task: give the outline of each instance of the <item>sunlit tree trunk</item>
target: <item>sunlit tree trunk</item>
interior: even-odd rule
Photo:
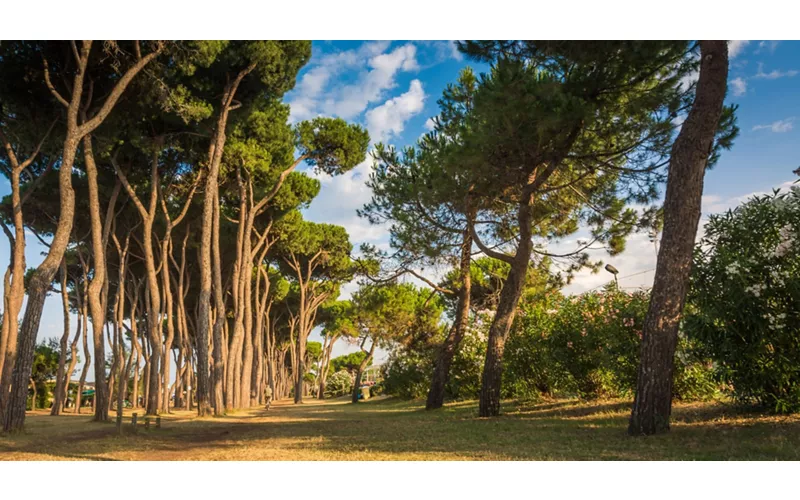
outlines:
[[[650,304],[644,325],[636,393],[628,431],[632,435],[649,435],[668,431],[671,412],[674,356],[679,325],[689,282],[695,240],[700,217],[704,175],[721,115],[727,86],[728,66],[727,41],[700,41],[701,65],[694,103],[672,147],[664,206],[664,224]]]

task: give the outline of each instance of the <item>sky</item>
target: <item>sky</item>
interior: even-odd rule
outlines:
[[[297,86],[284,97],[291,106],[291,120],[296,121],[322,116],[335,116],[363,125],[369,132],[372,143],[383,142],[400,147],[412,144],[429,129],[432,117],[438,114],[437,100],[448,83],[455,81],[461,69],[469,65],[478,73],[487,72],[488,66],[466,60],[450,41],[337,42],[313,42],[311,60],[298,75]],[[777,187],[786,187],[797,178],[792,172],[800,163],[800,42],[732,41],[729,46],[730,60],[728,103],[739,105],[737,113],[740,134],[731,150],[724,152],[716,166],[706,174],[703,201],[703,221],[711,214],[732,208],[754,194],[768,192]],[[321,180],[322,189],[303,215],[309,220],[342,225],[347,229],[356,250],[361,243],[370,243],[388,249],[388,232],[385,227],[372,225],[357,216],[356,210],[370,200],[371,193],[366,183],[373,164],[368,158],[348,173],[335,177],[308,172]],[[613,265],[619,270],[620,286],[629,289],[652,286],[657,251],[646,235],[634,235],[628,241],[625,252],[612,258],[599,251],[591,256]],[[53,295],[47,299],[38,339],[61,336],[62,328],[60,297]],[[580,293],[603,285],[614,278],[602,270],[597,275],[582,271],[566,289],[564,293]],[[29,267],[37,265],[45,248],[31,235],[28,239],[27,259]],[[0,241],[0,264],[7,265],[9,258],[8,242],[3,237]],[[355,350],[354,346],[339,342],[334,350],[336,355]],[[0,197],[10,192],[8,181],[3,177],[0,181]],[[574,247],[577,236],[559,243],[558,249]],[[354,283],[343,287],[342,298],[347,298],[356,287]],[[318,332],[313,332],[310,340],[319,340]],[[386,356],[381,352],[378,361]]]

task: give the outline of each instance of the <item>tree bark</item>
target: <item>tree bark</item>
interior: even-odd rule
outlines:
[[[198,384],[197,390],[198,412],[200,416],[209,415],[211,407],[211,390],[209,386],[208,365],[208,346],[211,329],[210,321],[211,309],[212,269],[212,237],[215,207],[218,200],[218,185],[219,171],[226,138],[226,129],[228,118],[239,84],[255,68],[254,64],[239,73],[234,81],[227,85],[222,97],[220,110],[211,144],[209,145],[207,178],[205,188],[202,217],[200,255],[200,283],[197,338],[197,362]],[[217,343],[218,329],[214,324],[214,353],[214,414],[219,415],[223,412],[224,404],[222,392],[222,376],[215,371],[222,369],[221,346]],[[224,314],[219,320],[224,322]]]
[[[502,378],[502,364],[505,342],[512,326],[517,310],[517,306],[524,288],[530,259],[532,251],[531,228],[531,214],[532,194],[528,194],[527,199],[521,202],[518,211],[518,220],[520,231],[517,253],[511,261],[509,273],[503,287],[493,320],[489,330],[487,345],[487,352],[483,369],[479,405],[479,413],[481,417],[497,416],[500,412],[500,402]]]
[[[51,415],[54,416],[60,415],[64,400],[65,393],[64,389],[67,352],[70,330],[70,321],[69,298],[66,261],[62,258],[61,267],[61,290],[64,331],[60,340],[60,344],[59,360],[53,396],[53,404],[51,408]]]
[[[435,363],[426,405],[427,410],[437,409],[443,406],[446,386],[449,380],[450,368],[454,357],[459,347],[468,326],[469,318],[471,291],[471,260],[472,244],[471,229],[467,226],[463,235],[459,268],[461,283],[453,327],[442,345]]]
[[[83,325],[82,337],[84,354],[85,358],[78,385],[76,397],[76,402],[75,413],[79,413],[82,405],[82,394],[88,372],[91,365],[91,353],[88,342],[88,314],[86,302],[87,301],[83,300],[79,302],[80,313],[82,317],[82,327]]]
[[[704,175],[721,115],[726,91],[728,68],[727,41],[700,41],[701,65],[694,103],[672,147],[664,206],[664,224],[650,304],[644,325],[636,393],[628,430],[631,435],[650,435],[669,431],[672,398],[673,366],[678,330],[687,291],[697,230],[700,217]]]
[[[223,389],[225,385],[225,362],[227,341],[224,337],[224,328],[226,320],[225,305],[221,274],[221,259],[219,245],[219,209],[217,192],[215,196],[212,225],[214,238],[212,242],[213,258],[214,283],[215,317],[213,328],[213,339],[214,343],[213,358],[214,382],[214,416],[220,416],[224,413],[226,406],[225,394]]]

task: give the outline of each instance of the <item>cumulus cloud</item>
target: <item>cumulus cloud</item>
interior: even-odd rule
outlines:
[[[400,134],[404,129],[405,122],[422,111],[426,96],[420,81],[416,79],[411,81],[408,91],[394,98],[388,100],[383,104],[368,111],[365,116],[368,131],[373,142],[385,141],[391,137]]]
[[[792,130],[793,126],[794,116],[786,119],[776,121],[769,124],[757,125],[752,128],[753,132],[754,131],[765,129],[770,130],[775,133],[783,133]]]
[[[419,67],[416,58],[416,45],[409,43],[387,52],[390,46],[389,42],[368,42],[355,49],[322,56],[316,64],[302,76],[297,88],[289,95],[289,103],[291,107],[291,120],[298,121],[321,115],[337,116],[347,119],[353,119],[365,111],[370,104],[379,101],[386,91],[396,86],[396,76],[401,72],[417,71]],[[353,83],[332,86],[333,80],[345,72],[357,74]]]
[[[742,51],[750,42],[749,40],[731,40],[728,45],[729,57],[732,59],[738,56]]]
[[[747,90],[747,83],[742,77],[738,77],[730,81],[730,86],[732,90],[734,96],[740,96],[745,94]]]
[[[434,129],[435,125],[433,118],[428,118],[424,124],[424,128],[429,131],[431,131]]]

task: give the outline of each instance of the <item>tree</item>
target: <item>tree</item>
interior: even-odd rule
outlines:
[[[479,410],[481,416],[499,415],[504,347],[517,310],[531,256],[569,257],[570,267],[587,265],[588,257],[584,250],[597,242],[613,254],[622,251],[626,235],[637,228],[637,212],[625,206],[627,201],[646,202],[655,198],[660,169],[665,164],[674,118],[686,106],[687,92],[682,92],[679,80],[692,70],[691,48],[686,42],[610,42],[472,41],[458,44],[461,50],[477,60],[494,63],[490,74],[481,77],[469,123],[462,164],[474,178],[478,218],[488,222],[474,225],[473,240],[485,255],[505,262],[510,266],[489,331]],[[547,250],[547,243],[578,231],[582,224],[591,228],[591,239],[567,254],[553,256]]]
[[[303,221],[298,212],[291,218],[287,217],[286,222],[280,226],[280,237],[276,250],[281,257],[281,265],[286,272],[291,275],[297,289],[297,342],[294,378],[295,390],[295,403],[301,403],[303,398],[302,390],[303,376],[305,368],[306,341],[315,323],[316,313],[318,309],[325,301],[338,295],[338,284],[351,280],[353,269],[350,257],[352,248],[346,230],[340,226]]]
[[[644,327],[637,387],[628,432],[633,435],[649,435],[668,431],[672,399],[673,363],[679,325],[688,287],[695,239],[700,216],[704,174],[714,149],[714,141],[723,112],[723,105],[727,87],[728,63],[727,41],[700,41],[701,66],[694,103],[672,147],[664,206],[664,224],[650,304]]]
[[[357,367],[353,387],[352,402],[357,404],[363,371],[372,361],[376,348],[380,345],[387,347],[395,343],[409,342],[415,335],[426,334],[437,329],[442,311],[440,303],[427,291],[410,284],[398,284],[393,283],[381,285],[363,284],[353,296],[352,300],[356,313],[356,324],[359,334],[354,340],[365,355]]]
[[[197,343],[198,349],[198,411],[201,416],[210,413],[211,393],[207,372],[208,362],[207,349],[211,324],[212,264],[215,296],[216,319],[213,326],[213,404],[215,415],[224,412],[224,393],[223,322],[225,317],[219,251],[219,173],[227,137],[227,128],[230,112],[251,105],[254,99],[263,98],[264,94],[277,98],[294,86],[296,74],[310,56],[310,43],[306,41],[254,41],[227,43],[206,47],[215,57],[214,63],[191,72],[194,91],[205,91],[206,102],[213,102],[213,95],[221,89],[213,78],[225,74],[225,82],[207,155],[207,170],[203,201],[200,254],[200,282]],[[212,232],[214,247],[212,253]]]
[[[417,148],[408,148],[400,155],[392,148],[377,144],[375,153],[376,167],[367,184],[373,189],[373,198],[358,214],[376,224],[390,222],[390,243],[395,253],[390,257],[398,269],[391,274],[411,273],[443,293],[458,297],[458,304],[453,311],[454,320],[450,332],[442,343],[433,370],[426,410],[442,407],[452,361],[469,321],[471,276],[469,272],[472,252],[472,227],[475,221],[476,211],[473,200],[473,183],[469,172],[461,168],[458,153],[462,147],[477,85],[477,79],[470,68],[465,68],[460,74],[457,84],[448,85],[438,103],[442,112],[434,121],[434,130],[418,141]],[[442,264],[456,265],[459,271],[457,280],[448,288],[438,287],[415,271],[416,266]]]
[[[321,322],[324,326],[321,333],[324,338],[318,372],[318,399],[325,399],[326,384],[329,373],[339,371],[341,365],[335,363],[340,357],[331,359],[333,346],[340,337],[350,338],[356,335],[357,331],[353,319],[354,310],[351,301],[347,300],[333,301],[323,304],[319,315]]]
[[[49,64],[55,62],[49,60],[47,51],[43,59],[43,80],[53,96],[66,110],[66,129],[59,166],[60,210],[57,227],[47,256],[32,275],[28,285],[28,300],[19,335],[17,358],[11,383],[12,387],[11,399],[6,412],[4,427],[6,431],[23,429],[25,415],[24,411],[36,337],[47,293],[68,245],[74,217],[75,200],[72,185],[72,170],[80,143],[85,136],[93,131],[105,120],[136,75],[163,51],[164,43],[154,42],[152,51],[143,56],[138,42],[134,42],[138,56],[126,71],[120,76],[103,101],[89,119],[82,119],[81,110],[85,103],[84,92],[92,93],[91,79],[86,81],[92,46],[92,41],[83,41],[79,50],[75,42],[70,42],[72,57],[67,57],[65,66],[59,68],[65,81],[72,80],[68,87],[69,99],[65,99],[53,83]],[[42,53],[37,50],[30,50],[31,66],[34,60],[42,60]],[[104,384],[102,380],[97,380],[99,390]],[[116,65],[116,60],[105,63]]]

